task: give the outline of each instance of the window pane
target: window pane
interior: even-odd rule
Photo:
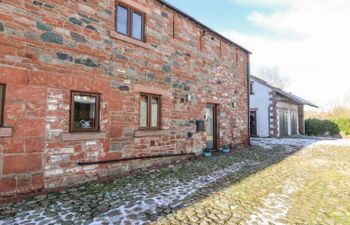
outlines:
[[[133,13],[132,24],[132,37],[140,40],[142,39],[142,24],[143,20],[141,15],[136,13]]]
[[[147,126],[147,107],[148,103],[147,99],[148,100],[147,96],[141,96],[140,105],[140,127],[142,128],[146,128]]]
[[[0,126],[4,125],[3,124],[3,109],[4,105],[3,107],[4,90],[4,85],[1,85],[0,83]]]
[[[152,115],[151,122],[151,127],[154,128],[158,127],[159,115],[158,116],[159,112],[159,98],[157,97],[152,97],[151,106],[151,112],[152,110],[151,115]]]
[[[75,95],[74,98],[74,128],[83,129],[89,129],[96,128],[97,121],[96,120],[96,112],[97,98],[93,96],[81,95]]]
[[[126,35],[128,34],[128,9],[125,8],[120,6],[117,6],[117,31]]]

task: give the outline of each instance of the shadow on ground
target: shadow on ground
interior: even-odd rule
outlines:
[[[109,223],[118,224],[146,224],[156,221],[160,218],[174,213],[178,210],[196,203],[221,191],[271,166],[280,162],[299,151],[302,147],[286,145],[269,149],[256,146],[250,148],[237,151],[228,155],[217,155],[208,159],[200,158],[185,164],[151,173],[143,173],[133,177],[127,177],[101,184],[89,184],[58,193],[51,193],[31,198],[18,203],[0,207],[0,224],[26,223],[47,224],[88,224],[92,223],[99,224]]]

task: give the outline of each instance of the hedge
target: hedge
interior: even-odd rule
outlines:
[[[315,136],[332,136],[340,133],[340,126],[336,123],[334,121],[328,120],[311,119],[307,119],[305,122],[305,131],[306,135]]]

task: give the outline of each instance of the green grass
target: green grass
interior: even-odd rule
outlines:
[[[290,183],[291,185],[296,187],[296,191],[289,194],[285,203],[288,208],[288,213],[280,222],[287,224],[350,224],[350,149],[342,147],[333,147],[329,146],[316,148],[312,150],[302,150],[290,156],[283,153],[282,149],[276,148],[272,150],[265,150],[258,148],[253,148],[249,151],[242,151],[235,153],[229,161],[245,160],[248,159],[260,162],[260,165],[246,168],[230,177],[225,178],[217,185],[215,194],[211,194],[206,197],[175,213],[175,216],[185,214],[189,210],[191,211],[200,210],[202,217],[200,217],[201,223],[205,221],[209,224],[221,222],[228,224],[242,224],[249,219],[252,214],[257,214],[264,206],[264,202],[271,194],[280,195],[285,192],[285,185]],[[227,218],[220,221],[211,220],[209,216],[214,212],[217,214],[228,214]],[[171,224],[175,219],[164,218],[158,223],[165,224]],[[189,218],[184,218],[183,223],[190,222]],[[220,183],[223,184],[220,189]]]

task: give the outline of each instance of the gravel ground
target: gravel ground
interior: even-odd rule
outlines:
[[[90,184],[58,193],[53,193],[34,197],[18,203],[0,207],[0,224],[151,224],[304,224],[350,224],[350,140],[292,139],[265,139],[253,138],[252,143],[252,148],[239,151],[233,154],[216,156],[208,159],[199,159],[190,163],[151,173],[144,173],[137,176],[123,178],[103,184]]]

